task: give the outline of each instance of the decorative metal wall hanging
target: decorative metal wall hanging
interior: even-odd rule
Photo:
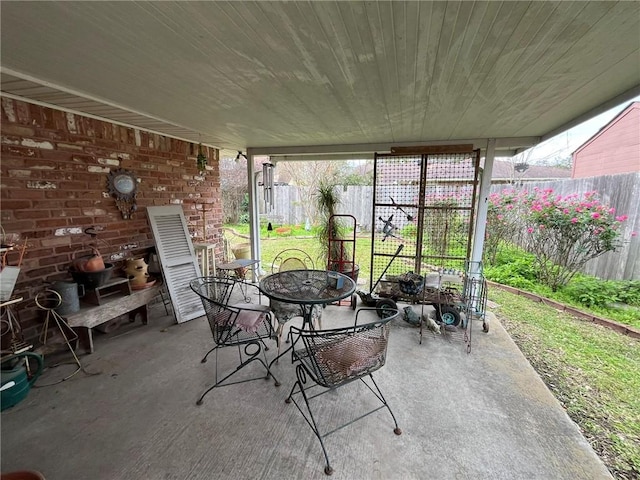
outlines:
[[[115,198],[117,207],[121,212],[124,219],[130,219],[137,209],[136,197],[137,193],[138,181],[135,175],[130,171],[122,169],[117,169],[109,173],[107,183],[109,194]]]

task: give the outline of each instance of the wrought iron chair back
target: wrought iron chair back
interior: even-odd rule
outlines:
[[[272,273],[294,270],[310,270],[315,268],[313,260],[308,253],[302,250],[294,248],[284,250],[277,254],[272,265]],[[293,318],[303,314],[299,305],[292,304],[271,300],[270,305],[278,323],[276,335],[278,340],[278,356],[280,354],[284,325]],[[314,320],[320,322],[322,315],[322,308],[320,305],[312,307],[312,315]]]
[[[274,338],[274,333],[269,306],[251,303],[251,299],[248,295],[248,289],[255,287],[237,278],[200,277],[190,281],[190,287],[201,299],[214,341],[215,346],[207,352],[201,362],[205,363],[209,354],[216,351],[216,362],[215,383],[202,394],[197,403],[200,406],[205,395],[214,388],[259,379],[272,377],[277,385],[280,384],[271,372],[267,364],[265,351],[269,349],[264,340]],[[218,352],[221,348],[237,346],[239,357],[239,363],[235,369],[218,380]],[[239,371],[254,361],[259,362],[266,369],[266,376],[249,378],[233,381],[227,381]]]
[[[373,378],[372,374],[385,365],[391,321],[398,317],[398,310],[388,310],[384,319],[378,319],[375,308],[362,308],[357,311],[354,326],[324,330],[302,329],[291,327],[290,336],[294,344],[292,359],[296,366],[297,379],[286,401],[288,403],[293,402],[302,414],[320,442],[326,460],[325,473],[330,476],[333,472],[323,439],[332,433],[383,408],[388,410],[395,424],[394,433],[398,435],[402,434],[394,415]],[[362,381],[380,402],[379,406],[338,427],[326,432],[321,430],[318,424],[317,416],[313,413],[311,401],[319,396],[348,384],[356,380]],[[318,385],[327,389],[321,393],[310,396],[308,390]],[[366,323],[359,323],[365,316],[376,320]],[[353,407],[353,402],[344,405],[347,410]],[[298,395],[302,397],[303,403],[296,399]]]
[[[280,271],[314,269],[314,262],[308,253],[302,250],[294,248],[286,249],[277,254],[272,264],[272,273]]]

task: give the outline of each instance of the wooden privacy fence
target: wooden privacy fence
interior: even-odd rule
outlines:
[[[627,241],[621,249],[615,252],[610,252],[588,262],[583,270],[586,273],[603,279],[622,280],[640,279],[640,172],[588,178],[526,183],[523,188],[530,190],[536,187],[543,189],[550,188],[558,194],[564,196],[574,193],[581,195],[590,191],[597,191],[603,203],[615,208],[618,215],[627,215],[628,219],[624,223],[624,237]],[[315,201],[312,195],[301,195],[297,186],[274,186],[274,208],[269,212],[264,212],[264,202],[260,202],[262,220],[272,222],[274,227],[281,225],[305,225],[308,219],[312,225],[316,215],[314,207]],[[371,231],[372,225],[373,186],[348,186],[340,188],[342,201],[338,212],[353,215],[363,231]],[[504,189],[513,189],[514,185],[493,185],[490,192],[498,192]],[[638,232],[638,236],[632,237],[631,232]]]
[[[300,190],[295,186],[274,186],[274,207],[269,213],[264,211],[264,202],[260,202],[260,213],[263,221],[272,222],[274,227],[278,225],[305,225],[308,219],[312,225],[315,221],[317,214],[315,208],[315,198],[311,195],[301,195]],[[341,203],[337,213],[353,215],[363,231],[370,231],[373,200],[373,186],[348,186],[346,187],[339,187],[341,196]]]

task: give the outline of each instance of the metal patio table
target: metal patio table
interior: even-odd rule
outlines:
[[[334,303],[353,294],[356,288],[356,283],[352,278],[337,272],[322,270],[291,270],[271,274],[262,279],[259,284],[259,290],[270,299],[285,303],[296,304],[300,306],[303,320],[302,328],[313,329],[312,314],[314,305],[324,305]],[[292,349],[293,341],[291,346],[275,358],[274,362]]]

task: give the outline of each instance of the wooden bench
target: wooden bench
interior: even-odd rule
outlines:
[[[140,290],[132,291],[130,295],[115,296],[105,299],[103,304],[97,305],[90,305],[82,304],[79,311],[70,315],[64,317],[67,323],[78,335],[78,342],[84,349],[88,353],[94,353],[92,334],[92,328],[102,324],[119,316],[129,313],[131,321],[135,320],[136,315],[140,314],[142,318],[142,323],[146,325],[148,322],[148,305],[160,292],[161,284],[157,283],[154,286]]]

